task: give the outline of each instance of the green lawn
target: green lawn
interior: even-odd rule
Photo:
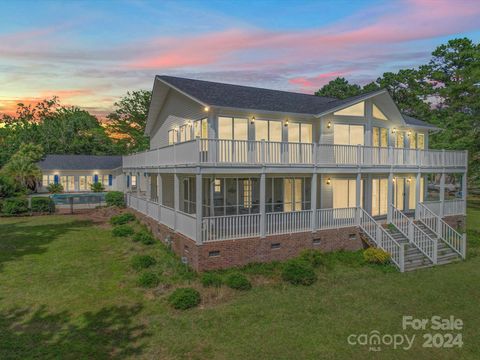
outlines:
[[[93,224],[74,216],[52,216],[0,219],[0,359],[56,358],[89,359],[136,357],[162,359],[186,358],[191,359],[423,359],[480,359],[480,201],[470,203],[468,218],[469,259],[464,262],[403,274],[362,265],[355,261],[337,261],[333,268],[318,270],[319,279],[312,287],[295,287],[281,282],[276,275],[264,276],[248,273],[255,285],[250,292],[238,292],[223,287],[219,289],[202,289],[196,276],[185,270],[181,264],[159,244],[148,246],[133,242],[128,238],[113,238],[107,226]],[[445,317],[452,315],[463,320],[463,349],[445,349],[422,348],[422,331],[401,331],[402,314],[427,319],[434,315]],[[348,345],[347,338],[350,334],[368,333],[376,329],[382,334],[417,334],[413,348],[407,351],[385,347],[379,352],[372,352],[366,347]],[[138,273],[130,267],[131,256],[140,253],[149,254],[160,260],[155,269],[162,279],[162,285],[152,291],[137,287]],[[199,308],[182,312],[173,310],[167,304],[166,297],[175,286],[189,284],[201,290],[203,302]]]

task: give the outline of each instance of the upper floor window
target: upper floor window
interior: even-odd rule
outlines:
[[[304,123],[291,123],[288,127],[288,142],[312,143],[312,124]]]
[[[384,113],[374,104],[373,103],[373,108],[372,113],[373,117],[380,120],[388,120]]]
[[[364,145],[364,125],[334,124],[334,144],[343,145]]]
[[[248,140],[248,119],[244,118],[222,117],[218,117],[218,139],[233,140],[231,139],[240,140]]]
[[[282,125],[281,121],[259,120],[255,120],[255,140],[260,141],[262,140],[276,142],[282,142]]]
[[[362,102],[356,104],[341,110],[334,112],[334,115],[348,116],[352,116],[363,117],[365,114],[365,104],[362,100]]]
[[[194,138],[204,138],[204,139],[208,138],[208,125],[207,118],[203,118],[205,119],[198,120],[194,122]]]
[[[177,143],[177,131],[174,129],[168,131],[168,144],[171,145]]]
[[[388,147],[388,129],[386,128],[373,127],[372,130],[372,146],[379,147]]]
[[[190,123],[188,123],[181,126],[180,125],[179,134],[179,142],[181,142],[190,141],[192,137],[192,127]]]
[[[425,134],[421,133],[417,133],[417,148],[420,149],[424,150],[425,148]]]

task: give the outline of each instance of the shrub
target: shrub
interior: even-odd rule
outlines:
[[[291,283],[295,285],[305,285],[307,286],[313,284],[317,278],[314,269],[311,264],[301,259],[293,259],[286,262],[283,269],[282,274],[282,278],[286,281]]]
[[[370,263],[379,264],[385,264],[389,262],[390,258],[390,254],[379,248],[374,248],[372,247],[367,249],[362,253],[366,262]]]
[[[184,310],[195,307],[199,304],[201,300],[200,293],[196,290],[192,288],[178,288],[169,296],[168,301],[175,309]]]
[[[135,234],[133,238],[134,241],[143,243],[143,244],[147,245],[151,245],[155,243],[155,240],[151,233],[145,230],[141,230],[141,231]]]
[[[251,289],[252,286],[250,282],[246,276],[240,273],[233,273],[229,275],[228,275],[225,282],[227,286],[228,286],[233,289],[242,290],[247,290]]]
[[[134,234],[134,230],[131,226],[127,225],[121,225],[114,227],[112,230],[112,235],[116,237],[126,237],[130,236]]]
[[[140,276],[138,280],[138,285],[145,288],[153,288],[157,286],[160,282],[160,279],[155,273],[151,272],[145,272],[140,275]]]
[[[14,180],[10,177],[2,174],[0,174],[0,198],[6,198],[13,197],[17,191]]]
[[[55,211],[55,206],[54,202],[51,198],[47,197],[32,197],[31,200],[31,210],[32,212],[51,213]]]
[[[57,184],[53,183],[52,183],[47,186],[47,188],[48,192],[54,194],[58,193],[62,193],[64,190],[63,185],[58,183]]]
[[[123,193],[119,191],[110,191],[105,194],[105,201],[107,205],[108,206],[126,207],[125,206],[125,202]]]
[[[148,268],[156,263],[156,261],[153,257],[146,255],[137,255],[132,258],[131,263],[132,267],[137,270]]]
[[[105,190],[105,188],[102,183],[98,182],[97,182],[90,184],[90,188],[92,192],[101,192]]]
[[[13,215],[22,214],[28,212],[28,202],[26,198],[19,197],[17,198],[8,198],[3,201],[2,206],[2,213],[5,215]]]
[[[217,288],[221,286],[223,282],[221,277],[219,274],[210,272],[206,272],[202,274],[201,281],[203,286],[206,287],[217,287]]]
[[[299,259],[306,261],[314,267],[317,267],[321,265],[325,264],[325,259],[323,253],[317,250],[310,249],[306,249],[301,252],[299,256]]]
[[[130,213],[125,213],[114,216],[113,215],[110,219],[110,224],[115,225],[122,225],[135,220],[136,219],[134,215]]]

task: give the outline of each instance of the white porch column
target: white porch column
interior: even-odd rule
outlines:
[[[463,212],[466,216],[467,193],[467,172],[466,172],[462,174],[462,199],[464,202],[464,207]]]
[[[146,180],[146,196],[147,200],[151,200],[151,177],[150,173],[147,173]]]
[[[202,232],[202,224],[203,216],[202,209],[203,211],[202,181],[202,174],[197,172],[196,176],[196,180],[195,184],[196,190],[195,192],[196,196],[196,242],[197,244],[201,244],[203,243]]]
[[[361,206],[361,174],[362,173],[358,172],[356,178],[356,202],[355,200],[356,207],[358,210]],[[360,211],[356,210],[356,218],[355,222],[358,226],[360,223]]]
[[[390,223],[392,222],[392,211],[391,206],[393,203],[393,190],[394,192],[393,183],[393,173],[391,172],[390,171],[388,179],[387,194],[387,201],[388,205],[387,212],[387,222]]]
[[[311,181],[311,205],[312,215],[311,222],[312,232],[314,232],[317,228],[316,220],[317,196],[317,173],[313,173]]]
[[[139,198],[140,194],[141,188],[140,190],[141,184],[141,174],[142,173],[138,172],[136,174],[136,189],[137,195]]]
[[[178,229],[177,228],[177,213],[180,209],[180,181],[179,176],[176,172],[174,175],[174,209],[175,213],[174,230]]]
[[[416,176],[415,189],[415,197],[416,201],[415,208],[415,219],[419,220],[418,219],[418,203],[421,202],[420,196],[421,182],[421,174],[419,171]]]
[[[260,234],[261,238],[266,236],[266,205],[265,201],[266,195],[266,176],[263,172],[260,176]]]
[[[440,211],[439,209],[440,215],[439,213],[440,218],[443,218],[444,214],[444,210],[445,192],[445,173],[442,173],[440,179]]]

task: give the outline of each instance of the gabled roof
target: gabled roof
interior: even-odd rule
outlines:
[[[409,125],[419,127],[423,127],[428,128],[434,130],[436,130],[441,129],[436,126],[432,124],[426,122],[422,120],[420,120],[404,114],[402,114],[406,124]]]
[[[46,158],[37,163],[41,170],[112,170],[122,166],[122,156],[108,156],[86,155],[46,155]]]

